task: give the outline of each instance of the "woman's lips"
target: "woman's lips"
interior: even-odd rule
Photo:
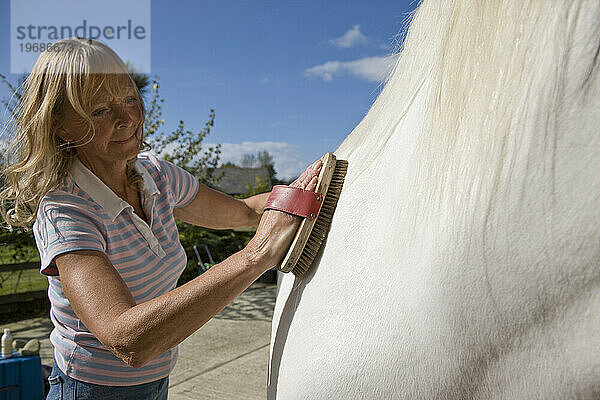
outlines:
[[[114,141],[115,143],[122,144],[126,143],[134,139],[135,138],[135,134],[132,134],[129,138],[121,141]]]

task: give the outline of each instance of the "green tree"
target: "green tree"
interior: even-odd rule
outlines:
[[[273,161],[273,157],[270,155],[268,151],[261,151],[263,152],[258,152],[256,157],[259,165],[259,167],[266,167],[273,166],[274,162]]]
[[[0,80],[4,86],[8,89],[9,94],[9,98],[4,98],[1,103],[8,112],[9,117],[13,117],[15,115],[17,107],[21,99],[22,95],[22,87],[27,77],[27,74],[23,74],[18,78],[16,83],[11,83],[4,74],[0,74]]]
[[[265,151],[259,151],[256,155],[254,154],[247,153],[242,156],[241,163],[241,167],[254,168],[268,168],[269,177],[273,185],[278,184],[284,184],[284,181],[281,181],[275,178],[276,174],[273,158],[268,151],[264,150]]]
[[[273,184],[279,184],[279,181],[275,178],[276,172],[274,167],[274,163],[273,158],[268,151],[261,151],[263,152],[258,152],[257,157],[258,162],[260,167],[267,168],[269,172],[269,176]]]
[[[139,92],[143,97],[147,92],[148,88],[150,84],[150,77],[146,74],[138,72],[128,60],[126,65],[128,72],[135,84]]]
[[[256,163],[256,155],[249,153],[245,153],[247,154],[243,154],[240,163],[241,167],[246,168],[254,168],[254,167]]]
[[[163,134],[159,132],[160,128],[166,122],[162,118],[162,108],[165,100],[160,95],[160,86],[159,79],[156,75],[152,83],[152,91],[149,99],[145,101],[145,113],[144,130],[145,138],[152,144],[156,143],[159,139],[157,137]]]
[[[215,174],[220,159],[221,149],[220,143],[203,151],[203,141],[214,126],[215,114],[214,108],[210,110],[209,118],[202,129],[196,132],[185,128],[184,121],[180,120],[176,130],[168,134],[164,134],[160,128],[165,124],[162,118],[162,109],[164,101],[160,94],[160,86],[158,77],[154,78],[151,95],[146,107],[146,114],[144,126],[145,138],[155,152],[163,158],[185,169],[206,185],[214,187],[223,174]]]
[[[263,193],[268,192],[273,188],[270,182],[262,179],[257,175],[255,178],[255,182],[254,186],[249,183],[246,184],[246,193],[242,197],[244,198]]]

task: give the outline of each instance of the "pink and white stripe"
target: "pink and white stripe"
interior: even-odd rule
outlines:
[[[178,348],[173,348],[141,368],[134,369],[108,351],[77,317],[63,291],[54,259],[59,254],[82,249],[101,251],[106,254],[130,290],[136,302],[140,303],[159,296],[173,289],[187,262],[186,254],[180,242],[172,211],[191,202],[198,192],[199,183],[190,173],[149,153],[138,155],[136,167],[143,177],[144,187],[141,193],[142,204],[150,225],[135,214],[132,207],[117,196],[77,159],[63,181],[42,198],[34,227],[34,234],[41,260],[41,272],[49,277],[48,293],[51,304],[51,318],[55,327],[50,337],[55,349],[55,359],[60,369],[67,375],[82,381],[103,385],[126,386],[147,383],[167,376],[175,365]]]

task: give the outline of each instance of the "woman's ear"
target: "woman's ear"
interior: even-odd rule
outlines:
[[[52,118],[52,129],[59,138],[66,142],[68,142],[72,140],[71,136],[67,131],[64,126],[62,119],[55,115]]]

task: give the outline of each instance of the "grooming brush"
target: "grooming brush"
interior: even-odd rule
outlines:
[[[323,202],[315,219],[303,218],[287,253],[282,262],[277,268],[283,272],[290,272],[301,278],[310,268],[328,232],[342,188],[348,165],[347,160],[339,160],[330,152],[321,157],[322,165],[315,192],[321,195]]]

